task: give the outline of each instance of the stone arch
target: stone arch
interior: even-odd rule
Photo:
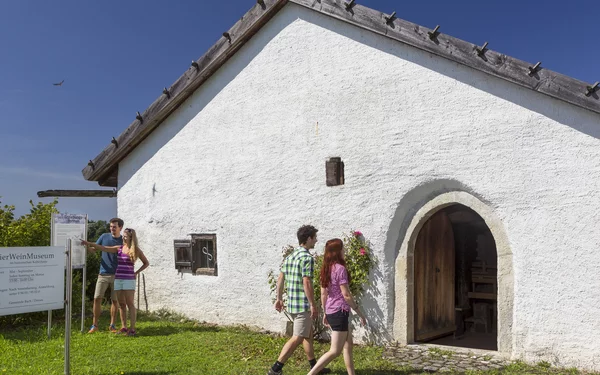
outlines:
[[[414,342],[414,249],[417,236],[422,227],[429,218],[438,211],[451,205],[460,204],[469,207],[482,217],[492,234],[496,243],[498,262],[498,332],[497,341],[499,353],[508,356],[512,354],[513,303],[514,299],[514,282],[512,253],[504,226],[499,218],[488,204],[471,194],[464,191],[451,191],[438,194],[430,199],[417,209],[412,217],[406,217],[405,222],[409,223],[403,238],[400,238],[400,244],[395,263],[395,279],[394,283],[395,297],[393,332],[393,338],[401,344],[409,344]]]

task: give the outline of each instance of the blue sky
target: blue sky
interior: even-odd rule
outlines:
[[[98,184],[84,181],[81,169],[134,119],[136,111],[142,111],[188,68],[191,60],[198,58],[254,4],[255,0],[179,1],[130,0],[76,1],[44,1],[0,1],[0,202],[17,205],[17,214],[26,213],[29,199],[37,200],[36,191],[50,189],[96,189]],[[489,41],[489,48],[533,63],[541,60],[544,67],[591,83],[600,80],[600,50],[597,44],[599,1],[589,0],[530,2],[509,0],[497,1],[455,1],[439,0],[417,1],[359,0],[357,3],[389,13],[396,11],[398,17],[430,28],[440,23],[442,32],[478,44]],[[116,214],[116,199],[84,199],[62,198],[58,208],[63,212],[88,213],[91,220],[108,219]],[[55,87],[51,84],[65,79],[63,87]]]

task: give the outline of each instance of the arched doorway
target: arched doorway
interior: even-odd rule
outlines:
[[[497,253],[493,236],[483,219],[475,211],[461,204],[453,204],[437,211],[424,223],[417,236],[414,252],[414,334],[415,342],[425,342],[476,349],[497,350]]]
[[[452,221],[460,225],[475,226],[488,233],[484,237],[493,239],[496,253],[496,309],[493,321],[486,327],[482,322],[465,322],[465,333],[469,330],[493,330],[496,340],[496,346],[499,353],[508,356],[512,355],[513,292],[514,288],[512,258],[509,242],[502,222],[492,209],[478,198],[464,191],[451,191],[432,196],[431,191],[424,196],[428,198],[409,211],[409,216],[404,217],[399,240],[399,248],[395,263],[395,277],[394,281],[395,299],[393,330],[393,338],[401,344],[428,342],[445,335],[447,340],[453,340],[450,345],[457,346],[460,340],[454,340],[454,333],[458,331],[456,326],[449,328],[456,320],[457,297],[465,293],[472,292],[472,285],[465,286],[466,276],[459,275],[457,284],[457,261],[454,253],[454,267],[447,267],[455,272],[453,277],[443,274],[442,267],[438,273],[434,266],[433,271],[440,277],[455,281],[453,287],[444,289],[451,292],[452,296],[434,305],[433,310],[446,315],[440,319],[441,324],[432,323],[432,328],[439,328],[441,333],[423,338],[417,334],[417,326],[421,323],[416,316],[417,303],[418,284],[417,278],[425,278],[416,274],[415,261],[419,261],[416,251],[419,234],[429,220],[442,210],[447,217],[446,228],[452,228],[452,239],[456,246],[456,241],[464,240],[462,234],[457,236]],[[449,243],[448,234],[442,234],[442,243]],[[469,263],[471,258],[463,257],[458,262]],[[469,319],[472,312],[466,311],[462,319]],[[494,254],[491,250],[482,256],[487,259]],[[478,234],[479,239],[483,245],[484,239]],[[481,291],[476,285],[475,292]],[[425,231],[432,231],[433,226]],[[441,293],[434,288],[434,293]],[[438,225],[441,219],[437,217]],[[468,246],[474,246],[471,241]],[[449,313],[453,308],[454,314]]]

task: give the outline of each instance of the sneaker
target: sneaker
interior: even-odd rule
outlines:
[[[283,375],[283,371],[282,370],[278,372],[276,372],[271,368],[270,368],[267,374],[268,375]]]
[[[115,326],[116,325],[112,324],[109,327],[109,331],[113,333],[117,333],[118,331]]]
[[[127,336],[134,336],[136,335],[136,331],[132,329],[131,329],[127,332]]]
[[[128,329],[126,328],[122,328],[117,332],[115,333],[120,334],[126,334],[128,333]]]
[[[324,368],[318,373],[321,374],[329,374],[331,373],[331,369],[329,368]]]
[[[93,324],[88,332],[88,334],[91,334],[99,331],[98,327],[94,325]]]

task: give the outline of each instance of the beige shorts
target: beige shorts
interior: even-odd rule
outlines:
[[[95,288],[94,299],[103,298],[107,289],[110,288],[111,292],[111,301],[117,302],[118,301],[114,286],[115,275],[98,275],[97,283]]]
[[[295,314],[291,314],[293,321],[293,335],[306,338],[310,338],[312,329],[312,320],[310,315],[310,311],[306,311],[301,313]]]

